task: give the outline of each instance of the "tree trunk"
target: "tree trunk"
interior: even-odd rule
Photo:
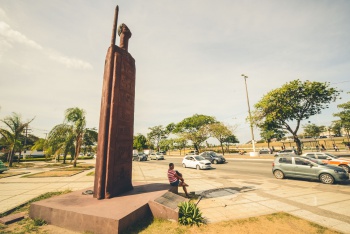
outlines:
[[[77,141],[76,145],[75,154],[74,160],[73,167],[76,167],[77,161],[78,155],[79,157],[81,143],[82,139],[81,140],[81,135],[79,135]],[[158,151],[159,153],[159,150]]]
[[[224,154],[224,150],[222,142],[220,142],[220,143],[222,150],[223,156]]]
[[[293,135],[294,141],[296,143],[297,149],[297,154],[300,155],[302,154],[301,143],[301,142],[297,135]]]
[[[8,157],[9,167],[12,167],[13,158],[15,147],[14,149],[14,145]]]

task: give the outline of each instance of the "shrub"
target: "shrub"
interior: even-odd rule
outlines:
[[[202,214],[199,209],[194,203],[190,202],[183,202],[178,205],[179,209],[179,223],[182,225],[188,225],[192,226],[195,225],[199,226],[202,224],[204,224],[204,219],[202,216]]]

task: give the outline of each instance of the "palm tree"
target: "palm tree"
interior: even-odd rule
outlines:
[[[74,108],[70,108],[66,110],[65,115],[65,122],[72,127],[73,134],[75,145],[75,153],[73,166],[76,167],[76,162],[80,152],[80,148],[82,143],[83,135],[86,129],[86,126],[85,111],[76,107]]]
[[[62,153],[63,153],[64,157],[63,163],[65,163],[66,157],[69,152],[73,158],[74,156],[74,162],[73,164],[76,168],[76,162],[79,155],[81,146],[82,144],[83,136],[86,130],[86,126],[85,111],[82,109],[76,107],[74,108],[70,108],[65,111],[65,118],[63,123],[55,126],[50,132],[48,136],[48,151],[56,155]]]
[[[8,157],[9,167],[12,167],[13,157],[15,153],[16,149],[20,148],[21,143],[19,139],[20,136],[22,132],[34,119],[34,118],[31,120],[27,122],[23,123],[20,115],[16,113],[12,113],[12,116],[8,116],[1,120],[0,121],[6,125],[7,129],[3,128],[0,128],[0,133],[5,140],[6,142],[9,146],[10,147],[10,151]]]
[[[73,130],[73,126],[65,124],[61,124],[57,125],[49,132],[47,142],[47,148],[46,152],[49,154],[55,154],[59,161],[59,156],[62,152],[63,156],[63,162],[65,165],[66,157],[68,153],[73,157],[75,154],[75,147],[74,142],[75,138]]]
[[[97,143],[98,137],[98,133],[96,129],[94,128],[90,129],[86,128],[84,132],[83,140],[82,145],[83,143],[84,153],[85,154],[87,150],[90,154],[92,151],[92,147]]]

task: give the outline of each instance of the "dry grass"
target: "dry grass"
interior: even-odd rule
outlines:
[[[54,170],[48,171],[24,176],[22,177],[33,178],[50,177],[67,177],[75,175],[84,171],[84,169],[77,169],[69,168],[69,169],[62,170],[64,169]]]
[[[6,225],[0,223],[0,234],[12,234],[17,233],[15,234],[38,233],[64,233],[69,234],[74,232],[67,231],[61,228],[58,228],[54,226],[45,224],[45,221],[38,219],[32,219],[28,218],[29,207],[31,203],[52,197],[71,192],[69,189],[64,191],[54,192],[45,193],[38,197],[31,200],[27,203],[22,205],[11,211],[0,214],[0,217],[4,217],[4,216],[20,212],[24,212],[27,218],[24,219],[18,222]]]
[[[251,218],[227,221],[203,225],[199,227],[195,226],[192,227],[182,226],[177,223],[159,219],[144,221],[143,224],[129,229],[124,232],[125,233],[160,234],[168,233],[166,234],[193,233],[218,233],[222,234],[226,233],[263,234],[267,233],[272,234],[277,234],[281,233],[288,234],[295,234],[306,233],[310,234],[315,233],[331,234],[340,233],[321,226],[285,213],[279,213]]]
[[[30,172],[19,172],[5,171],[7,172],[2,172],[4,173],[0,174],[0,179],[3,178],[14,176],[20,175],[23,174],[27,174]]]
[[[9,168],[12,169],[27,168],[35,167],[36,165],[35,163],[19,162],[21,163],[15,162],[13,162],[12,165],[13,166]],[[4,166],[5,164],[8,168],[9,164],[8,162],[4,162]]]
[[[95,176],[95,171],[93,171],[88,173],[87,172],[86,176]]]

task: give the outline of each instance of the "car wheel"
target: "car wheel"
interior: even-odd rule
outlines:
[[[332,184],[334,183],[334,179],[333,176],[329,175],[331,174],[324,173],[319,176],[321,177],[319,177],[321,182],[327,184]]]
[[[344,165],[338,165],[341,167],[348,173],[350,172],[349,167],[350,166]]]
[[[196,167],[197,170],[200,170],[200,166],[198,164]]]
[[[219,161],[215,160],[214,159],[213,164],[217,164],[218,162]]]
[[[273,173],[276,178],[279,179],[284,179],[284,177],[285,177],[283,172],[279,170],[275,170]]]
[[[182,164],[183,168],[186,168],[186,165],[184,163]]]

